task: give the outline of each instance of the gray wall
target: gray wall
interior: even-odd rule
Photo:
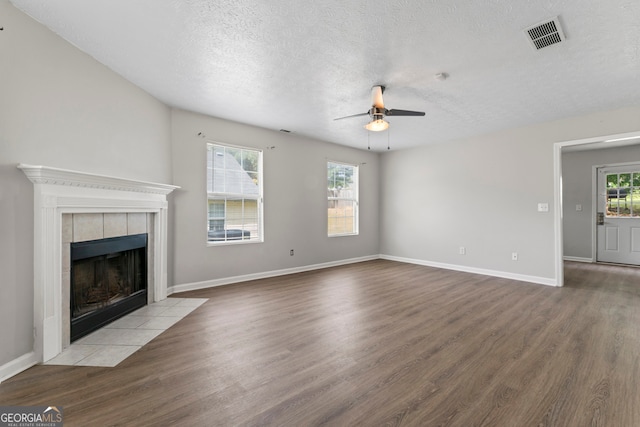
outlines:
[[[640,108],[635,107],[546,123],[410,150],[393,152],[382,155],[381,204],[381,254],[417,260],[544,279],[555,279],[554,224],[553,144],[557,142],[640,130]],[[549,203],[549,213],[537,213],[537,203]],[[458,255],[459,246],[466,246],[467,255]],[[511,252],[519,252],[519,261],[511,261]]]
[[[592,188],[592,176],[593,166],[601,166],[619,163],[640,162],[640,145],[584,151],[563,153],[562,158],[563,192],[563,234],[564,256],[592,259],[593,210],[592,201],[596,190]],[[576,204],[582,204],[582,211],[576,211]]]
[[[378,217],[379,195],[379,154],[358,150],[290,134],[249,126],[175,109],[172,115],[173,170],[174,184],[183,187],[172,195],[174,276],[169,281],[179,285],[329,262],[378,254],[379,244],[379,222]],[[211,247],[206,244],[206,144],[207,140],[264,150],[264,209],[265,243],[233,245]],[[358,236],[327,238],[326,161],[331,160],[356,164],[367,163],[360,166],[360,232]],[[204,132],[206,140],[196,135],[200,132]],[[293,258],[289,254],[290,249],[296,250]]]
[[[33,346],[33,185],[17,167],[17,163],[28,163],[166,183],[171,183],[170,146],[170,109],[63,40],[4,1],[0,3],[1,25],[5,28],[0,34],[0,168],[0,326],[0,366],[31,351]]]

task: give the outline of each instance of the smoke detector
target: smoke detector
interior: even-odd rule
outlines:
[[[566,39],[559,20],[558,15],[552,19],[544,21],[525,29],[524,32],[532,47],[537,50],[562,42]]]

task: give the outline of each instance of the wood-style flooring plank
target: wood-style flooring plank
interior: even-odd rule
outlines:
[[[386,425],[395,426],[640,426],[640,269],[595,264],[565,263],[565,288],[555,288],[503,279],[381,260],[361,263],[184,293],[179,297],[206,297],[210,300],[114,368],[43,366],[34,367],[0,384],[0,405],[62,405],[67,426],[105,425],[130,426],[316,426]]]

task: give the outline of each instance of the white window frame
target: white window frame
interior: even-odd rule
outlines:
[[[247,147],[212,141],[208,141],[206,147],[206,171],[206,189],[207,193],[206,212],[206,240],[208,246],[234,245],[239,244],[261,243],[264,242],[263,197],[263,151],[252,147]],[[257,172],[258,181],[257,188],[258,194],[244,194],[241,192],[219,192],[209,191],[209,184],[213,182],[211,174],[214,173],[215,167],[209,167],[209,153],[213,151],[215,147],[221,147],[225,149],[242,150],[258,153]],[[255,237],[252,232],[250,239],[242,238],[238,239],[234,238],[227,238],[226,232],[223,240],[210,240],[210,221],[222,219],[218,217],[210,217],[209,206],[209,200],[225,200],[225,209],[224,218],[225,224],[224,228],[226,231],[227,211],[228,201],[242,199],[242,217],[244,220],[244,202],[247,200],[255,200],[257,204],[257,220]]]
[[[327,160],[326,171],[326,182],[329,183],[329,169],[331,164],[335,165],[353,168],[353,174],[352,174],[354,185],[352,197],[331,196],[327,193],[327,208],[326,212],[327,218],[326,223],[328,237],[354,236],[359,235],[359,165],[355,164],[337,161]],[[349,201],[353,203],[353,231],[346,233],[331,233],[329,230],[329,224],[330,218],[338,218],[336,217],[330,217],[329,214],[330,205],[334,202],[338,202],[340,201]]]

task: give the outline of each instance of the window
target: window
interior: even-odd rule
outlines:
[[[212,243],[252,241],[262,241],[262,152],[258,150],[215,144],[207,144],[207,189],[208,207],[207,240]]]
[[[626,172],[624,173],[611,173],[606,175],[607,198],[606,217],[636,217],[640,216],[640,172]]]
[[[328,236],[357,235],[359,231],[358,228],[358,166],[331,162],[327,162],[327,169],[328,195]]]

